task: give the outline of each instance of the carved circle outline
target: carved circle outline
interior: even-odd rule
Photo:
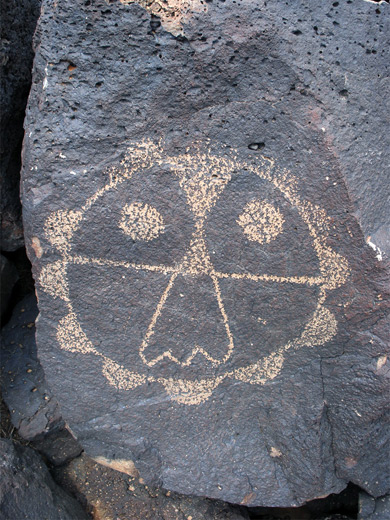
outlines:
[[[279,375],[283,367],[285,352],[308,346],[322,345],[334,337],[337,331],[337,322],[335,317],[324,305],[328,292],[344,284],[349,275],[348,263],[345,258],[332,250],[326,242],[329,230],[329,219],[324,210],[300,198],[297,187],[297,181],[288,170],[278,169],[272,160],[263,156],[258,159],[259,166],[237,159],[238,152],[231,148],[222,155],[208,152],[190,153],[188,149],[185,154],[170,156],[165,152],[161,143],[157,146],[153,142],[146,140],[139,143],[131,144],[119,170],[114,167],[108,171],[109,181],[89,198],[80,210],[58,211],[49,216],[45,225],[46,238],[61,254],[62,260],[49,264],[42,269],[39,280],[41,288],[51,295],[62,299],[67,305],[68,313],[59,323],[57,330],[57,338],[61,348],[73,352],[98,356],[102,359],[102,371],[109,384],[121,390],[131,390],[145,383],[160,383],[173,400],[183,404],[192,405],[200,404],[208,399],[223,380],[230,378],[253,384],[263,384]],[[66,272],[69,261],[73,258],[71,241],[85,214],[102,195],[133,175],[136,171],[153,167],[158,165],[181,170],[185,172],[195,164],[210,171],[218,167],[222,174],[228,175],[241,170],[251,170],[261,178],[271,182],[276,189],[280,191],[290,204],[297,209],[301,217],[308,227],[319,262],[321,274],[312,284],[321,287],[316,309],[299,337],[294,338],[268,356],[260,359],[255,363],[226,372],[220,376],[197,381],[148,376],[130,371],[95,349],[82,329],[70,300]],[[291,283],[306,283],[297,276],[296,281]]]

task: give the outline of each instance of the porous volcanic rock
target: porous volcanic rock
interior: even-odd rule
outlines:
[[[178,492],[206,496],[251,506],[293,506],[342,490],[350,480],[377,497],[389,490],[386,442],[388,272],[386,268],[387,191],[385,97],[388,56],[387,6],[363,2],[306,1],[301,3],[239,2],[168,2],[162,13],[150,2],[63,1],[57,4],[44,1],[36,39],[36,53],[23,156],[23,201],[27,246],[38,288],[40,315],[36,330],[39,355],[51,388],[60,401],[63,415],[88,455],[125,472],[137,469],[145,482]]]
[[[0,439],[0,512],[2,520],[87,520],[88,516],[77,501],[69,495],[54,482],[47,468],[38,454],[31,448],[15,444],[10,440]]]

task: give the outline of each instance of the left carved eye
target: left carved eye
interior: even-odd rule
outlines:
[[[119,223],[119,227],[134,240],[138,240],[149,241],[158,237],[165,229],[163,218],[157,209],[145,203],[137,202],[132,203],[124,206],[121,213],[121,219]]]
[[[284,220],[282,213],[273,205],[265,201],[256,201],[254,200],[245,205],[243,211],[236,221],[242,227],[243,231],[249,240],[258,242],[259,244],[268,243],[275,239],[281,232],[283,228]]]

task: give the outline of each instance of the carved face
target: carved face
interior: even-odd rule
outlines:
[[[169,157],[149,142],[133,147],[119,169],[110,171],[110,181],[89,199],[79,211],[57,213],[47,222],[46,231],[49,240],[62,252],[63,260],[43,270],[40,283],[48,291],[66,301],[70,313],[60,322],[57,338],[63,348],[101,357],[104,373],[110,384],[122,389],[131,389],[147,382],[160,382],[175,400],[188,404],[201,403],[227,377],[259,385],[277,376],[283,365],[285,352],[290,349],[325,343],[336,333],[335,317],[324,307],[327,292],[343,284],[347,274],[347,262],[326,245],[326,215],[322,210],[300,200],[290,174],[277,170],[271,161],[262,159],[254,166],[237,160],[234,152],[220,156],[203,154]],[[293,319],[279,319],[292,307],[297,309]],[[62,290],[53,291],[53,278]]]

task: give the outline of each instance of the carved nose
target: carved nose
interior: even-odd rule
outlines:
[[[150,367],[165,359],[184,367],[192,364],[196,358],[197,363],[203,362],[207,365],[219,365],[226,362],[231,356],[234,346],[226,313],[222,301],[218,280],[213,276],[203,275],[192,277],[174,274],[171,278],[170,282],[161,298],[151,321],[140,351],[141,359]]]
[[[180,266],[180,272],[186,275],[193,275],[193,276],[205,274],[210,275],[213,271],[213,267],[202,232],[196,232],[192,238],[189,248],[184,257],[183,261]]]

